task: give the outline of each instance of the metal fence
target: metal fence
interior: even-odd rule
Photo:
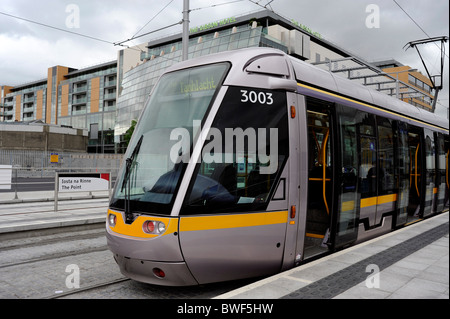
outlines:
[[[0,149],[0,165],[10,165],[17,170],[17,177],[54,177],[55,171],[84,172],[93,172],[104,171],[111,172],[112,176],[115,177],[120,166],[123,156],[122,154],[100,154],[80,153],[58,152],[31,151],[25,150],[6,150]]]
[[[99,154],[50,152],[19,150],[0,150],[0,199],[18,199],[18,193],[27,194],[34,192],[33,197],[45,196],[55,190],[55,176],[59,173],[63,172],[78,173],[110,173],[111,186],[114,185],[123,156],[122,154]],[[10,196],[4,193],[15,193]]]

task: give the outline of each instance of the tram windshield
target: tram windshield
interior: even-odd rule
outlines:
[[[190,152],[196,122],[200,124],[205,116],[214,97],[229,67],[227,63],[197,67],[166,74],[161,77],[148,102],[139,121],[125,155],[126,163],[119,174],[110,207],[134,211],[156,214],[170,214],[172,202],[186,165],[188,161],[183,157]]]

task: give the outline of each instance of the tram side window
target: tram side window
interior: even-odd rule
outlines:
[[[361,158],[359,174],[361,190],[361,198],[365,198],[372,197],[377,195],[377,177],[376,173],[377,163],[377,145],[375,125],[375,119],[373,115],[363,112],[359,112],[357,115],[358,119],[357,119],[360,141]]]
[[[378,156],[378,195],[392,194],[396,188],[395,172],[394,159],[394,139],[392,125],[391,121],[385,118],[377,117],[378,131],[378,139],[379,143],[378,148],[379,149]]]

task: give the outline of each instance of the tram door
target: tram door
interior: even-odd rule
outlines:
[[[308,258],[328,251],[332,206],[332,175],[333,161],[332,150],[331,121],[328,110],[328,105],[324,103],[309,100],[307,109],[308,149],[308,197],[304,251],[304,258]]]
[[[436,189],[437,193],[435,195],[435,206],[433,209],[434,212],[439,212],[443,211],[445,203],[446,189],[446,156],[444,135],[440,133],[435,133],[436,155]]]
[[[419,219],[421,215],[421,208],[423,204],[421,202],[421,195],[423,192],[421,185],[422,175],[422,165],[421,147],[422,147],[420,130],[416,128],[410,127],[408,134],[409,154],[410,161],[409,172],[409,196],[407,224]]]
[[[405,224],[407,222],[408,214],[408,205],[410,193],[410,172],[411,158],[409,154],[408,137],[408,128],[406,123],[401,122],[397,122],[397,160],[398,186],[398,194],[395,225],[398,226]]]
[[[436,177],[436,165],[435,146],[434,133],[428,129],[424,129],[424,148],[421,153],[424,153],[423,172],[424,176],[422,180],[423,186],[423,199],[424,205],[422,217],[430,216],[433,212],[434,196],[435,189]]]

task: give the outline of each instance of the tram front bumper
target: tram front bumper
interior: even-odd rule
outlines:
[[[137,281],[158,285],[175,286],[181,286],[198,285],[198,283],[192,275],[185,263],[179,244],[178,233],[178,219],[174,218],[166,218],[151,216],[140,216],[130,225],[124,223],[123,214],[109,209],[109,216],[114,215],[117,217],[112,219],[114,223],[112,225],[109,217],[106,223],[106,237],[108,246],[113,254],[114,258],[119,266],[121,273],[127,277]],[[159,222],[163,222],[166,226],[165,231],[159,234],[148,234],[143,231],[143,226],[149,220],[155,220]]]
[[[156,285],[173,286],[186,286],[199,285],[192,275],[184,262],[160,262],[134,259],[116,254],[114,254],[114,258],[119,266],[121,273],[127,277],[137,281]]]

